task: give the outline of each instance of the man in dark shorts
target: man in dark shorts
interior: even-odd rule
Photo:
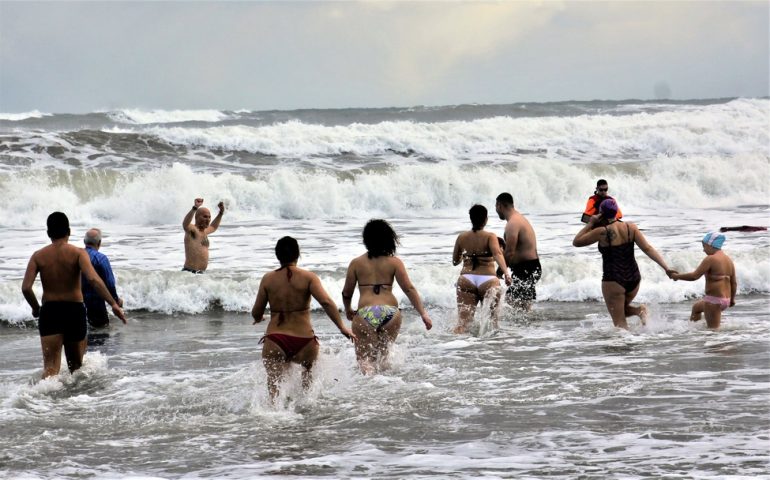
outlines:
[[[514,208],[513,198],[510,193],[501,193],[496,200],[496,211],[500,219],[507,221],[504,237],[505,243],[504,256],[507,264],[511,269],[513,282],[506,292],[506,300],[510,305],[527,311],[531,309],[531,304],[536,298],[536,291],[535,286],[541,277],[542,272],[537,249],[537,244],[535,232],[528,220]]]
[[[123,303],[116,292],[115,279],[108,257],[99,251],[101,244],[102,237],[101,230],[97,228],[93,228],[88,230],[84,238],[85,249],[89,256],[92,265],[114,299],[116,299],[118,304],[122,307]],[[81,286],[86,308],[87,319],[90,326],[97,328],[109,326],[109,318],[104,301],[90,284],[84,276],[81,280]]]
[[[39,319],[38,326],[40,334],[44,365],[43,378],[59,374],[61,364],[61,351],[63,346],[69,371],[73,372],[81,367],[86,347],[86,315],[81,288],[81,272],[101,297],[111,305],[114,314],[126,324],[126,319],[121,308],[109,292],[93,267],[86,251],[78,248],[68,243],[70,232],[68,217],[62,212],[53,212],[47,219],[47,232],[52,244],[35,252],[30,258],[22,284],[22,293],[32,309],[33,316]],[[39,272],[43,291],[41,308],[32,287]]]

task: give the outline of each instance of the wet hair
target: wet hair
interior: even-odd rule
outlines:
[[[482,205],[476,204],[471,207],[469,211],[469,215],[472,223],[473,228],[472,229],[474,232],[483,229],[483,228],[488,217],[488,210]]]
[[[293,237],[285,236],[277,241],[275,248],[275,253],[277,258],[282,266],[287,265],[291,263],[296,262],[300,255],[300,252],[298,242]]]
[[[614,220],[617,216],[618,208],[617,204],[615,200],[611,198],[602,201],[599,208],[601,215],[604,219],[610,220]]]
[[[514,201],[512,195],[509,193],[506,192],[499,194],[496,199],[496,202],[501,204],[505,206],[512,207],[514,206]]]
[[[70,235],[70,227],[68,217],[64,213],[56,211],[49,215],[47,219],[47,234],[50,239],[54,240],[66,237]]]
[[[362,233],[364,245],[366,246],[369,258],[375,258],[381,256],[390,256],[395,254],[397,245],[400,245],[399,237],[387,221],[380,219],[371,219],[365,226]]]
[[[597,188],[604,185],[608,185],[608,182],[604,179],[599,179],[597,182],[596,186]]]
[[[101,235],[101,231],[95,228],[86,232],[84,239],[84,244],[90,246],[98,247],[100,244],[102,239]]]

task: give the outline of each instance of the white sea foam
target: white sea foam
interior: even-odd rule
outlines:
[[[242,151],[292,158],[349,154],[364,156],[386,155],[391,153],[412,154],[439,159],[477,159],[484,156],[519,156],[527,152],[537,152],[544,158],[560,158],[576,161],[593,162],[605,159],[652,158],[662,155],[735,155],[743,153],[766,152],[770,136],[766,126],[770,115],[770,100],[736,100],[729,103],[650,113],[645,112],[628,115],[585,115],[574,117],[499,117],[474,120],[431,123],[404,121],[328,126],[291,121],[267,126],[215,126],[207,128],[153,127],[135,130],[154,135],[170,143],[226,151]]]
[[[145,124],[194,122],[218,122],[228,118],[227,114],[221,111],[215,110],[152,110],[124,109],[117,111],[108,113],[108,116],[114,121],[122,123],[136,124],[140,125]]]
[[[45,116],[51,116],[52,114],[48,113],[44,113],[37,110],[27,112],[19,113],[0,113],[0,120],[13,121],[19,121],[32,118],[41,118]]]

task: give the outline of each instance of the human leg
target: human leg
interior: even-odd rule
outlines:
[[[293,357],[292,361],[301,365],[303,369],[302,372],[302,383],[304,389],[308,389],[312,380],[312,368],[317,358],[320,349],[318,341],[312,341],[306,345]]]
[[[690,321],[694,321],[693,322],[701,320],[703,312],[705,311],[705,306],[706,304],[704,300],[701,300],[694,303],[692,308],[691,313]]]
[[[602,281],[602,291],[606,306],[613,321],[615,327],[627,329],[626,314],[625,310],[626,304],[626,293],[624,288],[616,282],[612,281]]]
[[[501,291],[499,279],[494,278],[479,286],[479,294],[484,300],[489,312],[489,317],[492,323],[492,328],[497,328],[498,326],[499,309],[498,308]]]
[[[637,294],[641,283],[636,283],[632,290],[628,291],[627,288],[625,295],[624,312],[626,317],[635,316],[639,316],[642,324],[646,326],[647,312],[647,307],[643,303],[638,306],[632,306],[631,303]]]
[[[262,360],[266,370],[267,375],[268,393],[272,402],[278,394],[278,385],[283,376],[288,365],[285,354],[281,348],[270,339],[265,338],[262,350]]]
[[[375,353],[378,334],[369,324],[357,314],[352,321],[351,329],[358,340],[354,343],[354,347],[357,361],[362,372],[367,375],[375,372],[376,357]]]
[[[59,374],[61,363],[61,353],[63,342],[63,334],[57,334],[55,335],[41,336],[41,343],[44,368],[42,378],[46,378]]]
[[[466,333],[474,317],[477,303],[480,297],[479,296],[478,290],[474,284],[462,276],[460,276],[457,281],[456,292],[458,311],[458,323],[452,333],[459,334]]]
[[[709,329],[719,329],[721,322],[721,318],[722,308],[719,306],[721,305],[704,302],[704,310],[705,318],[707,325]]]
[[[400,331],[402,320],[401,312],[399,310],[394,316],[392,320],[387,323],[378,333],[378,340],[375,346],[375,350],[374,354],[375,360],[375,368],[378,372],[389,367],[388,356],[390,347],[395,341]]]

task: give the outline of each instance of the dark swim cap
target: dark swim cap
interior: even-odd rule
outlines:
[[[603,201],[600,205],[599,209],[603,218],[610,220],[615,219],[618,211],[618,207],[616,201],[610,198]]]

